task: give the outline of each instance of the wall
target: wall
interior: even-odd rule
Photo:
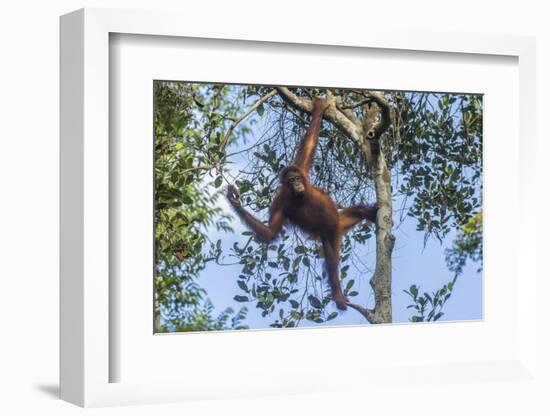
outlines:
[[[308,19],[326,26],[329,31],[338,30],[339,25],[364,25],[367,31],[370,19],[386,19],[412,27],[421,26],[447,30],[536,35],[538,44],[538,129],[541,133],[550,105],[542,99],[549,92],[550,70],[550,32],[543,1],[495,1],[485,2],[465,0],[459,2],[394,0],[363,5],[353,1],[315,2],[315,11],[310,11],[308,2],[285,1],[269,2],[220,1],[216,3],[204,0],[199,2],[124,0],[104,1],[4,1],[0,16],[1,45],[0,86],[1,141],[0,164],[2,183],[2,203],[0,207],[1,253],[0,285],[3,332],[0,347],[0,412],[7,415],[40,412],[64,415],[80,413],[81,409],[56,400],[58,368],[58,52],[58,16],[83,6],[146,9],[171,9],[189,12],[190,19],[203,19],[205,26],[236,15],[235,30],[241,32],[258,25],[277,24],[284,30],[285,24],[300,24],[301,17],[312,14]],[[354,394],[339,393],[328,397],[295,397],[184,404],[133,408],[101,409],[100,414],[147,414],[152,411],[174,414],[260,414],[272,414],[304,412],[326,414],[372,411],[368,398]],[[502,400],[491,402],[474,393],[468,400],[458,400],[445,410],[445,414],[462,413],[472,406],[477,412],[537,414],[543,410],[527,397],[503,396]],[[548,150],[548,143],[540,141],[538,187],[542,192],[548,189],[541,180],[549,175],[542,168],[543,156]],[[539,233],[539,254],[543,251],[542,236],[548,235],[547,218]],[[547,194],[539,202],[540,218],[548,200]],[[540,307],[539,318],[548,320],[547,308]],[[541,300],[549,285],[543,281],[544,286],[537,289]],[[386,410],[390,414],[397,404],[390,401]],[[548,360],[542,356],[542,365],[547,370]]]

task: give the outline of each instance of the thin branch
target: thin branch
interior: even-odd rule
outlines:
[[[244,113],[240,116],[235,119],[227,131],[224,137],[220,146],[222,150],[227,144],[228,140],[232,133],[239,123],[245,119],[262,104],[268,99],[277,93],[277,90],[273,89],[270,92],[263,96]]]
[[[363,99],[362,100],[355,103],[344,105],[341,106],[340,109],[353,109],[361,106],[365,104],[373,101],[371,97]]]
[[[360,305],[348,302],[346,305],[353,309],[354,309],[364,316],[366,320],[370,323],[372,323],[373,315],[373,311]]]
[[[242,149],[239,150],[232,153],[229,153],[225,156],[228,158],[244,153],[245,153],[263,144],[272,140],[274,136],[270,136],[264,139],[267,135],[267,131],[262,134],[262,135],[257,142],[252,145],[249,147]]]

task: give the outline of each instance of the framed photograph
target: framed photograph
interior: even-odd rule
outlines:
[[[85,9],[61,17],[61,398],[84,407],[282,394],[322,393],[368,389],[373,401],[387,393],[388,387],[406,397],[412,387],[438,385],[442,396],[473,390],[497,397],[499,387],[537,386],[535,352],[537,344],[535,315],[534,217],[525,200],[533,185],[528,179],[535,163],[533,106],[535,91],[535,46],[532,38],[460,33],[429,33],[373,27],[367,35],[343,31],[329,38],[323,31],[294,28],[281,34],[269,28],[238,36],[226,25],[211,30],[173,14]],[[516,225],[510,226],[510,212],[519,213]]]

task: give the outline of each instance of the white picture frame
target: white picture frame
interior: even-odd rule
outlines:
[[[386,24],[365,34],[353,28],[329,34],[323,29],[291,27],[281,33],[271,26],[242,35],[236,35],[230,23],[210,28],[177,14],[97,9],[83,9],[61,17],[61,358],[61,398],[82,407],[192,400],[202,398],[231,397],[292,393],[314,393],[353,389],[365,384],[380,389],[397,380],[405,386],[415,381],[429,385],[435,376],[441,382],[461,382],[480,387],[483,381],[505,381],[515,388],[527,381],[537,384],[536,346],[536,320],[527,318],[536,315],[536,288],[535,250],[530,249],[535,243],[536,218],[533,214],[527,215],[527,196],[536,194],[529,175],[535,165],[534,143],[536,139],[533,105],[535,101],[535,43],[533,38],[512,36],[463,33],[437,33],[398,29]],[[115,33],[257,42],[279,42],[283,49],[285,44],[317,45],[394,50],[429,51],[436,53],[502,55],[517,58],[519,70],[519,139],[523,143],[518,152],[520,209],[517,246],[517,270],[523,270],[522,279],[518,282],[516,319],[518,344],[505,357],[495,361],[483,359],[467,363],[443,362],[430,365],[420,361],[416,365],[404,368],[370,367],[366,375],[363,369],[344,368],[315,371],[297,368],[290,380],[287,374],[270,374],[270,383],[260,383],[244,377],[232,385],[227,384],[228,378],[221,376],[217,382],[205,377],[195,376],[177,381],[111,382],[110,366],[116,358],[110,348],[110,299],[109,204],[110,171],[109,146],[109,35]],[[314,332],[305,331],[300,337],[313,337]]]

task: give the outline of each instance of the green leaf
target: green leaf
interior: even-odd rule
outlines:
[[[218,176],[215,180],[214,182],[214,186],[217,188],[219,188],[222,184],[223,180],[222,176]]]
[[[329,321],[337,317],[338,316],[338,312],[332,312],[331,315],[330,313],[326,319],[328,321]]]
[[[233,299],[238,302],[248,302],[249,300],[247,296],[235,295]]]
[[[293,308],[297,309],[299,307],[299,303],[295,300],[291,299],[290,301],[289,299],[289,302]]]
[[[293,319],[297,320],[301,319],[301,315],[298,311],[294,310],[291,310],[290,314]]]
[[[308,298],[308,300],[313,307],[318,309],[322,309],[323,307],[322,303],[321,302],[318,298],[313,295],[309,295]]]
[[[256,110],[259,116],[262,117],[263,117],[265,111],[263,103],[259,105]]]
[[[295,253],[300,254],[306,253],[306,249],[305,246],[301,245],[299,245],[294,248]]]
[[[238,285],[243,291],[248,292],[249,292],[249,290],[245,282],[241,280],[238,280],[237,283]]]

